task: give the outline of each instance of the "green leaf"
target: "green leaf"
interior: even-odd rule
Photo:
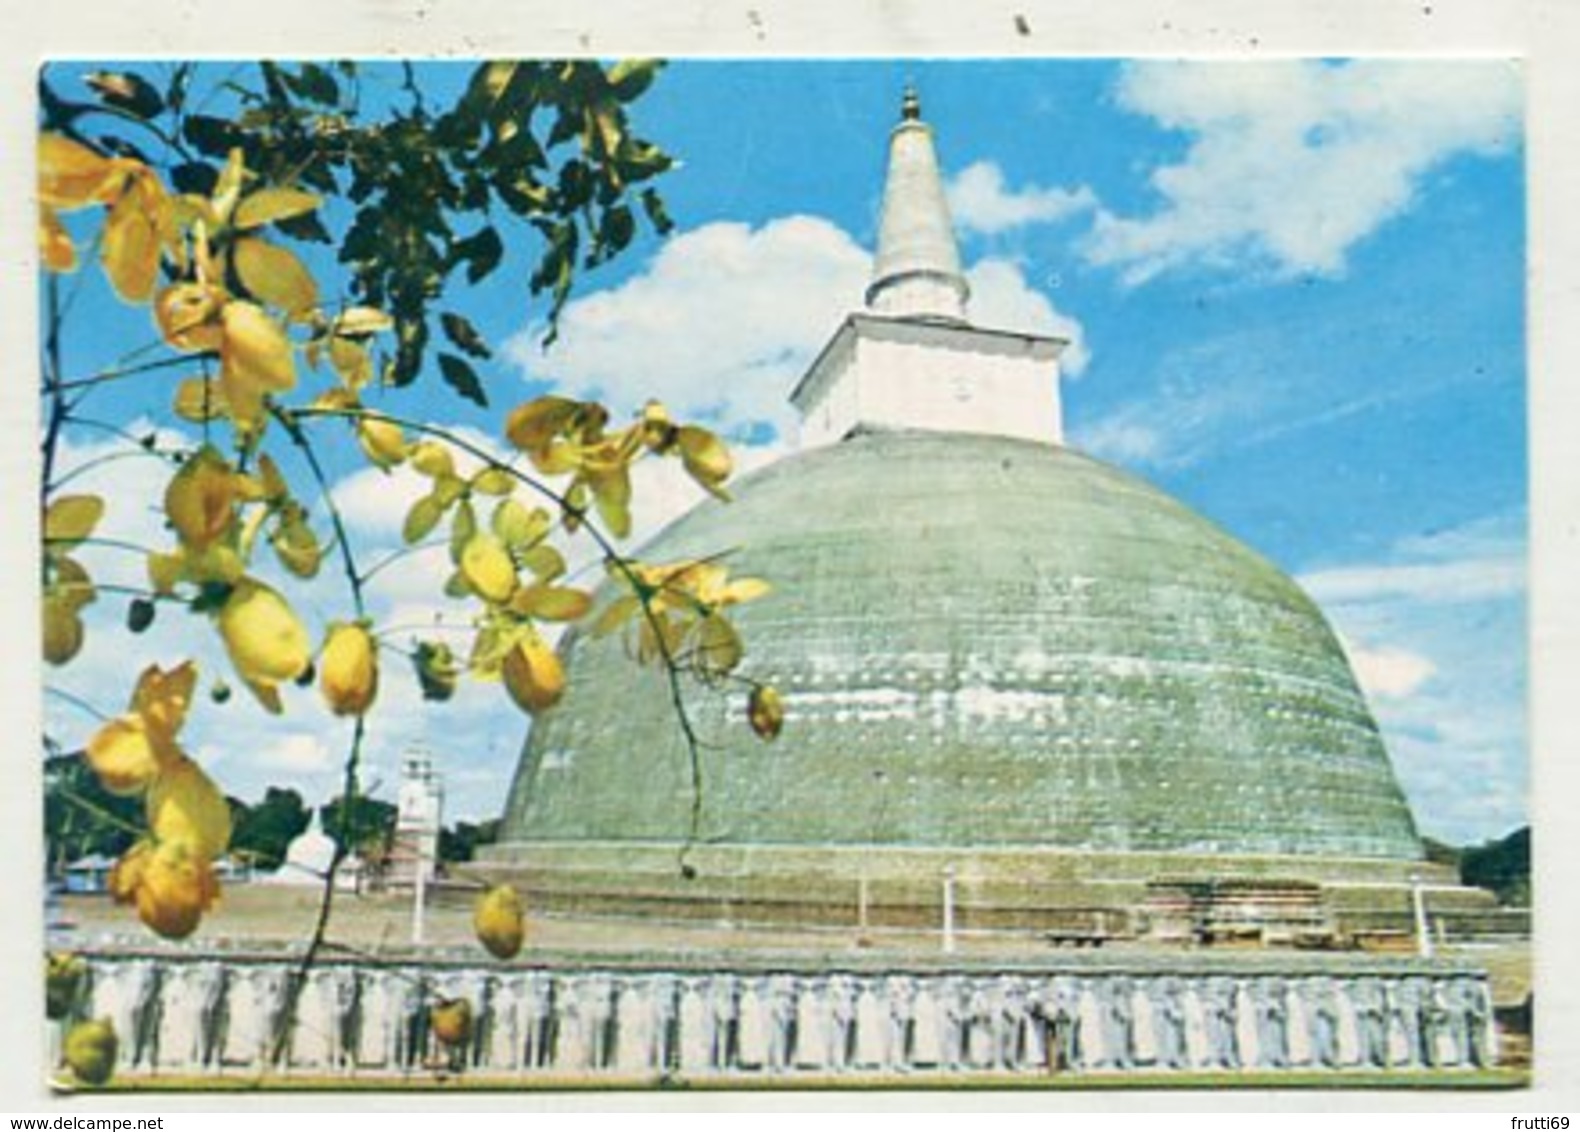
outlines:
[[[475,511],[470,500],[463,498],[458,505],[452,523],[450,536],[449,551],[452,563],[459,564],[463,549],[477,532]]]
[[[632,139],[615,154],[614,160],[622,177],[628,182],[633,183],[647,180],[673,167],[674,160],[660,148],[646,142]]]
[[[398,342],[394,364],[390,374],[392,384],[399,386],[409,385],[419,374],[428,338],[426,323],[421,319],[403,314],[396,321],[396,332]]]
[[[443,516],[446,507],[442,500],[431,494],[423,497],[413,504],[403,523],[403,540],[409,545],[414,545],[430,534]]]
[[[306,62],[296,76],[286,75],[286,80],[301,96],[329,107],[338,104],[340,96],[339,87],[331,74],[321,66]]]
[[[182,131],[185,140],[206,155],[224,158],[232,148],[242,144],[245,134],[240,128],[227,119],[204,115],[190,115],[184,121]]]
[[[661,60],[645,59],[627,59],[616,63],[608,72],[607,78],[610,86],[621,101],[629,102],[641,96],[648,88],[664,64]]]
[[[154,86],[138,75],[127,72],[94,72],[85,77],[86,84],[97,93],[105,104],[145,120],[155,118],[165,110],[165,99]]]
[[[438,359],[442,377],[447,384],[463,397],[484,408],[488,406],[487,398],[479,378],[469,363],[456,355],[440,352]]]
[[[667,235],[676,226],[669,215],[662,199],[654,189],[648,188],[642,191],[640,199],[646,215],[656,231],[662,235]]]
[[[194,68],[192,63],[182,63],[177,66],[170,80],[165,97],[166,106],[173,112],[179,114],[184,107],[187,92]]]
[[[424,700],[442,702],[451,699],[456,689],[458,673],[452,650],[445,642],[418,642],[412,657]]]
[[[492,352],[480,333],[471,321],[458,314],[447,312],[441,315],[441,325],[446,335],[454,345],[470,356],[481,359],[492,358]]]
[[[332,236],[315,211],[295,216],[275,220],[275,229],[295,239],[322,244],[329,244],[333,242]]]
[[[468,282],[475,285],[494,271],[501,261],[504,250],[501,239],[493,227],[485,227],[473,235],[455,242],[451,249],[451,259],[453,263],[467,262],[466,278]]]
[[[171,171],[171,181],[175,189],[181,193],[188,193],[204,197],[211,196],[218,178],[218,170],[211,165],[203,162],[188,162],[175,166]]]
[[[633,216],[630,208],[624,205],[619,205],[605,211],[600,224],[599,239],[601,244],[600,257],[606,257],[622,250],[629,244],[634,235],[635,227]]]

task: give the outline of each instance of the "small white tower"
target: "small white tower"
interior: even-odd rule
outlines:
[[[427,751],[412,750],[403,757],[397,808],[396,828],[391,855],[390,883],[398,888],[413,885],[420,874],[423,884],[431,884],[435,878],[438,858],[438,841],[442,820],[443,790],[442,779]]]
[[[1055,443],[1063,441],[1057,358],[1067,344],[1061,339],[973,326],[968,319],[969,288],[961,266],[930,127],[921,120],[919,98],[907,89],[900,121],[892,133],[873,277],[865,295],[866,311],[850,314],[789,396],[801,417],[800,442],[803,449],[834,443],[862,428],[988,433]]]

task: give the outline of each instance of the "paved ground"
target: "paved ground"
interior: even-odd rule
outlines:
[[[880,960],[883,955],[939,956],[941,942],[937,933],[841,930],[762,930],[646,922],[531,918],[525,958],[572,953],[615,956],[685,955],[700,952],[770,952]],[[267,885],[234,885],[184,948],[229,950],[241,946],[300,946],[310,935],[319,911],[320,892],[316,889]],[[360,954],[410,959],[413,923],[411,898],[338,893],[327,938]],[[1112,944],[1100,951],[1057,951],[1036,936],[964,936],[957,939],[957,954],[965,959],[1045,960],[1054,955],[1085,959],[1123,955],[1182,955],[1181,949]],[[1528,940],[1449,947],[1444,953],[1488,968],[1497,1005],[1519,1004],[1531,988],[1531,949]],[[472,937],[469,894],[447,892],[428,904],[423,923],[423,950],[448,957],[487,957]],[[145,945],[153,940],[128,908],[117,906],[104,897],[64,897],[61,912],[76,928],[67,936],[87,942],[113,934],[129,944]],[[1315,961],[1318,953],[1300,953]]]

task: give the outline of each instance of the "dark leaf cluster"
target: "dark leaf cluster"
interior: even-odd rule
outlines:
[[[453,309],[453,283],[476,285],[500,270],[512,228],[536,230],[542,250],[527,275],[529,293],[546,297],[550,342],[578,272],[597,266],[629,246],[636,234],[639,213],[660,234],[674,226],[650,181],[674,165],[668,153],[636,134],[627,105],[647,91],[662,64],[654,60],[627,60],[607,67],[593,60],[523,60],[480,63],[452,105],[430,106],[408,64],[401,93],[375,114],[363,114],[367,73],[388,64],[258,62],[255,77],[216,63],[204,68],[227,76],[215,84],[230,114],[214,110],[214,97],[194,98],[197,63],[170,67],[162,84],[134,72],[92,72],[83,81],[92,98],[72,99],[41,78],[42,129],[60,131],[105,151],[127,153],[165,171],[177,191],[208,195],[232,149],[264,183],[305,187],[341,204],[277,220],[275,229],[299,241],[330,245],[349,275],[347,303],[379,307],[395,319],[394,346],[380,359],[379,374],[392,385],[408,385],[422,374],[432,352],[442,381],[480,407],[488,403],[482,380],[468,359],[487,359],[492,352],[475,326]],[[459,353],[432,351],[435,322]]]

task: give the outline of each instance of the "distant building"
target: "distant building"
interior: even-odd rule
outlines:
[[[275,885],[306,887],[321,887],[334,859],[336,842],[323,831],[320,813],[315,808],[308,828],[290,842],[284,862],[273,873],[263,874],[257,882]],[[344,859],[336,870],[336,889],[346,891],[360,891],[365,870],[363,860],[352,853]]]
[[[387,885],[394,888],[410,887],[419,873],[427,885],[436,879],[439,835],[443,811],[443,783],[432,756],[427,751],[410,751],[403,757],[397,807],[396,826],[388,860]]]

